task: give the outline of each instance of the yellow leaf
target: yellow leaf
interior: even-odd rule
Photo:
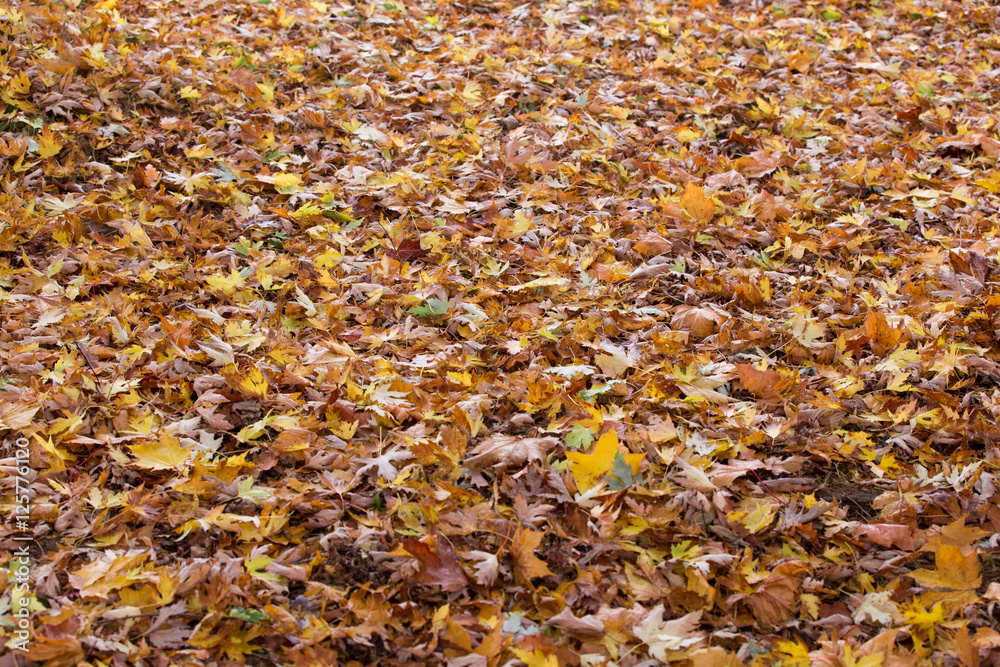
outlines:
[[[787,658],[787,664],[792,665],[810,665],[811,661],[808,654],[809,650],[800,638],[793,641],[782,639],[778,639],[775,645],[776,650],[782,654],[782,659]]]
[[[52,157],[58,154],[64,145],[59,142],[53,134],[48,126],[44,126],[40,135],[38,153],[42,159]]]
[[[260,369],[255,366],[250,368],[248,374],[239,379],[238,390],[245,396],[249,398],[254,398],[264,400],[266,397],[268,382],[263,373]]]
[[[53,469],[58,471],[65,470],[65,466],[64,462],[69,461],[75,461],[77,458],[68,452],[57,447],[53,442],[51,438],[43,438],[37,433],[33,434],[35,438],[43,448],[47,452],[52,455]]]
[[[701,132],[689,127],[682,127],[677,132],[678,139],[684,143],[691,143],[700,138]]]
[[[272,558],[260,555],[251,559],[249,556],[245,557],[244,562],[247,572],[253,577],[264,581],[277,582],[282,582],[285,578],[262,570],[275,560]]]
[[[557,276],[546,276],[523,284],[510,287],[508,291],[515,292],[519,292],[543,287],[558,286],[565,286],[570,284],[569,280],[563,277]]]
[[[213,157],[215,155],[214,150],[211,146],[202,144],[185,150],[186,157],[193,159],[204,159]]]
[[[930,628],[936,623],[943,622],[945,615],[945,611],[941,603],[937,603],[929,611],[921,607],[917,602],[902,611],[909,625],[916,625],[923,628]]]
[[[64,418],[54,419],[49,422],[49,435],[57,435],[64,432],[71,433],[75,433],[78,428],[83,425],[83,416],[72,414]]]
[[[496,235],[503,239],[508,239],[517,238],[529,231],[534,227],[533,223],[522,210],[518,210],[515,214],[513,220],[507,218],[501,217],[497,219],[496,228]]]
[[[936,571],[924,568],[913,571],[908,575],[925,588],[948,591],[954,591],[975,590],[981,585],[982,581],[979,559],[974,551],[967,556],[963,554],[962,547],[946,544],[942,544],[935,555]]]
[[[189,85],[184,87],[179,91],[179,95],[182,99],[189,100],[194,100],[200,98],[201,94],[198,90]]]
[[[556,654],[546,654],[540,649],[535,649],[530,651],[522,649],[515,648],[511,650],[518,658],[522,662],[528,667],[558,667],[559,663]]]
[[[470,372],[466,371],[455,372],[450,370],[447,374],[450,379],[458,384],[469,388],[472,384],[472,376]]]
[[[209,276],[204,280],[209,286],[222,292],[227,296],[231,296],[235,291],[237,286],[241,285],[245,282],[245,278],[235,269],[231,269],[230,277],[215,275]]]
[[[481,84],[475,82],[471,82],[466,84],[462,92],[462,97],[467,101],[473,104],[480,104],[482,101],[482,96],[483,88]]]
[[[152,470],[178,470],[186,464],[190,456],[190,452],[182,447],[178,439],[165,435],[161,435],[160,440],[156,442],[148,441],[129,446],[138,466]]]
[[[288,193],[297,191],[302,179],[299,175],[291,173],[279,173],[274,178],[274,184],[277,190],[282,193]]]
[[[577,452],[571,452],[567,454],[571,467],[572,472],[579,488],[584,491],[594,487],[614,468],[614,459],[619,450],[619,442],[617,434],[613,431],[608,431],[599,439],[591,454],[584,454]],[[638,474],[643,455],[624,453],[624,458],[631,468],[634,474]]]
[[[775,516],[771,505],[767,503],[761,503],[752,511],[739,519],[739,522],[744,525],[751,534],[756,534],[771,524]]]
[[[265,101],[272,101],[274,97],[274,91],[272,87],[266,84],[257,82],[255,85],[261,93]]]

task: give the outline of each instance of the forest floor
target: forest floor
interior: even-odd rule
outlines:
[[[3,440],[0,628],[4,665],[434,665],[454,667],[698,665],[908,666],[1000,664],[1000,266],[999,19],[989,2],[887,0],[814,2],[406,1],[359,3],[295,0],[32,0],[0,6],[0,434]]]

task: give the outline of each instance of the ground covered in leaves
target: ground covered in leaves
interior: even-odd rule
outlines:
[[[5,509],[16,504],[15,441],[30,441],[31,583],[23,596],[7,573],[0,634],[12,642],[15,606],[32,609],[31,658],[47,665],[648,665],[996,665],[1000,659],[1000,510],[998,504],[1000,274],[997,10],[984,2],[890,0],[815,2],[422,1],[178,0],[40,0],[0,8],[0,427],[6,448],[0,474]],[[14,567],[16,517],[7,510],[0,539],[5,567]]]

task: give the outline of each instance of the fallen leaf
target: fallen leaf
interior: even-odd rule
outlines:
[[[665,607],[661,603],[647,613],[641,623],[632,629],[632,634],[648,646],[650,655],[654,658],[665,663],[669,661],[668,652],[689,648],[704,640],[705,634],[696,630],[699,626],[703,612],[699,611],[688,614],[680,618],[669,621],[664,620]]]
[[[550,437],[540,438],[523,438],[498,434],[485,439],[471,451],[471,456],[464,462],[471,468],[482,469],[490,467],[499,472],[512,468],[520,467],[530,461],[543,461],[548,453],[559,443],[558,439]]]
[[[539,547],[545,533],[521,529],[517,529],[511,543],[511,551],[515,559],[514,568],[515,581],[519,584],[524,585],[530,584],[533,578],[550,576],[552,573],[545,562],[535,556],[534,551]]]
[[[467,587],[468,582],[464,573],[457,561],[454,549],[444,540],[436,541],[437,552],[433,551],[427,543],[414,539],[408,539],[401,542],[404,549],[420,563],[420,570],[413,580],[418,583],[439,587],[446,592],[458,592]]]
[[[566,455],[570,463],[570,468],[579,488],[583,490],[587,490],[597,485],[614,467],[615,456],[619,453],[619,440],[616,432],[608,431],[599,438],[592,451],[588,454],[577,452],[570,452]],[[638,454],[627,453],[623,455],[627,464],[631,467],[633,474],[638,474],[643,456]]]

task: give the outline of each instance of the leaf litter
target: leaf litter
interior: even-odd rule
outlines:
[[[310,665],[835,665],[994,664],[1000,654],[1000,512],[997,500],[1000,323],[996,88],[997,14],[983,2],[773,2],[421,2],[43,0],[0,7],[0,329],[0,425],[5,445],[29,438],[33,575],[27,594],[7,585],[1,605],[28,606],[32,615],[31,659],[41,664]],[[14,506],[15,459],[0,465],[7,507]],[[0,534],[9,557],[18,527],[9,511]]]

